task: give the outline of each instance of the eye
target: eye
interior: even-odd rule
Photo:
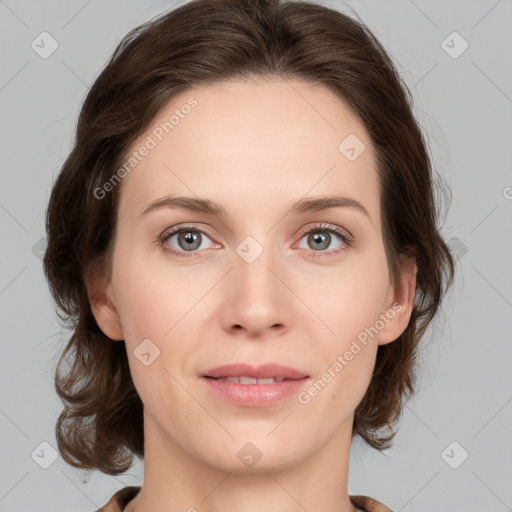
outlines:
[[[314,227],[302,233],[301,241],[306,236],[306,243],[309,247],[313,247],[311,255],[314,258],[325,256],[334,256],[352,246],[353,238],[348,232],[337,226],[332,225],[316,224]],[[333,240],[332,234],[342,242],[338,247],[328,251],[324,251],[332,244]]]
[[[317,224],[301,234],[301,240],[307,236],[306,243],[313,247],[310,251],[310,255],[314,258],[326,256],[334,256],[345,250],[353,245],[353,237],[346,230],[334,225]],[[206,249],[204,243],[206,239],[211,239],[205,232],[192,226],[181,226],[163,234],[160,239],[160,243],[166,251],[178,257],[193,257],[201,249]],[[339,246],[333,249],[326,251],[326,250],[336,238],[342,242]],[[171,240],[176,237],[175,246],[171,245]],[[215,247],[221,247],[218,243]],[[335,238],[331,237],[334,233]]]
[[[205,249],[203,242],[206,238],[210,238],[204,232],[191,226],[182,226],[164,234],[161,239],[161,243],[165,250],[179,257],[193,257],[195,252],[199,249]],[[176,242],[178,245],[178,250],[170,247],[169,243],[173,237],[176,237]]]

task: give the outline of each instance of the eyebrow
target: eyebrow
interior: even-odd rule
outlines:
[[[140,216],[144,216],[153,211],[165,208],[169,208],[202,213],[218,216],[223,216],[227,213],[220,204],[214,201],[206,199],[189,197],[178,197],[169,195],[153,201],[142,209]],[[365,207],[358,201],[352,198],[342,195],[333,195],[331,196],[321,196],[302,199],[292,203],[285,215],[296,214],[302,214],[321,211],[333,208],[351,208],[364,214],[371,222],[371,218]]]

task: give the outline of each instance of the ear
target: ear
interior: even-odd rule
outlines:
[[[97,273],[90,273],[85,277],[89,300],[93,314],[99,327],[106,336],[113,340],[123,340],[125,336],[122,329],[119,315],[115,306],[115,302],[111,283],[105,283],[104,279]]]
[[[385,345],[397,339],[405,330],[409,323],[414,304],[416,285],[417,266],[413,258],[401,253],[400,258],[404,267],[400,276],[397,282],[394,286],[390,283],[382,312],[380,318],[384,324],[378,335],[378,345]]]

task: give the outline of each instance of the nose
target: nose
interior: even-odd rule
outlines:
[[[255,338],[281,335],[290,329],[293,294],[286,285],[287,278],[284,266],[279,263],[270,250],[265,250],[253,261],[247,260],[237,254],[233,259],[233,267],[223,284],[226,299],[221,306],[221,320],[223,328],[234,334]]]

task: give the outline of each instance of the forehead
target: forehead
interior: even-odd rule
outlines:
[[[132,146],[130,153],[145,146],[150,147],[123,180],[119,214],[136,215],[150,202],[167,194],[208,197],[224,205],[228,215],[242,213],[243,208],[260,208],[263,203],[267,212],[307,195],[323,195],[335,192],[351,196],[365,204],[373,219],[378,219],[378,184],[372,144],[364,125],[343,100],[325,86],[294,80],[261,80],[254,82],[230,81],[192,87],[173,98]]]

